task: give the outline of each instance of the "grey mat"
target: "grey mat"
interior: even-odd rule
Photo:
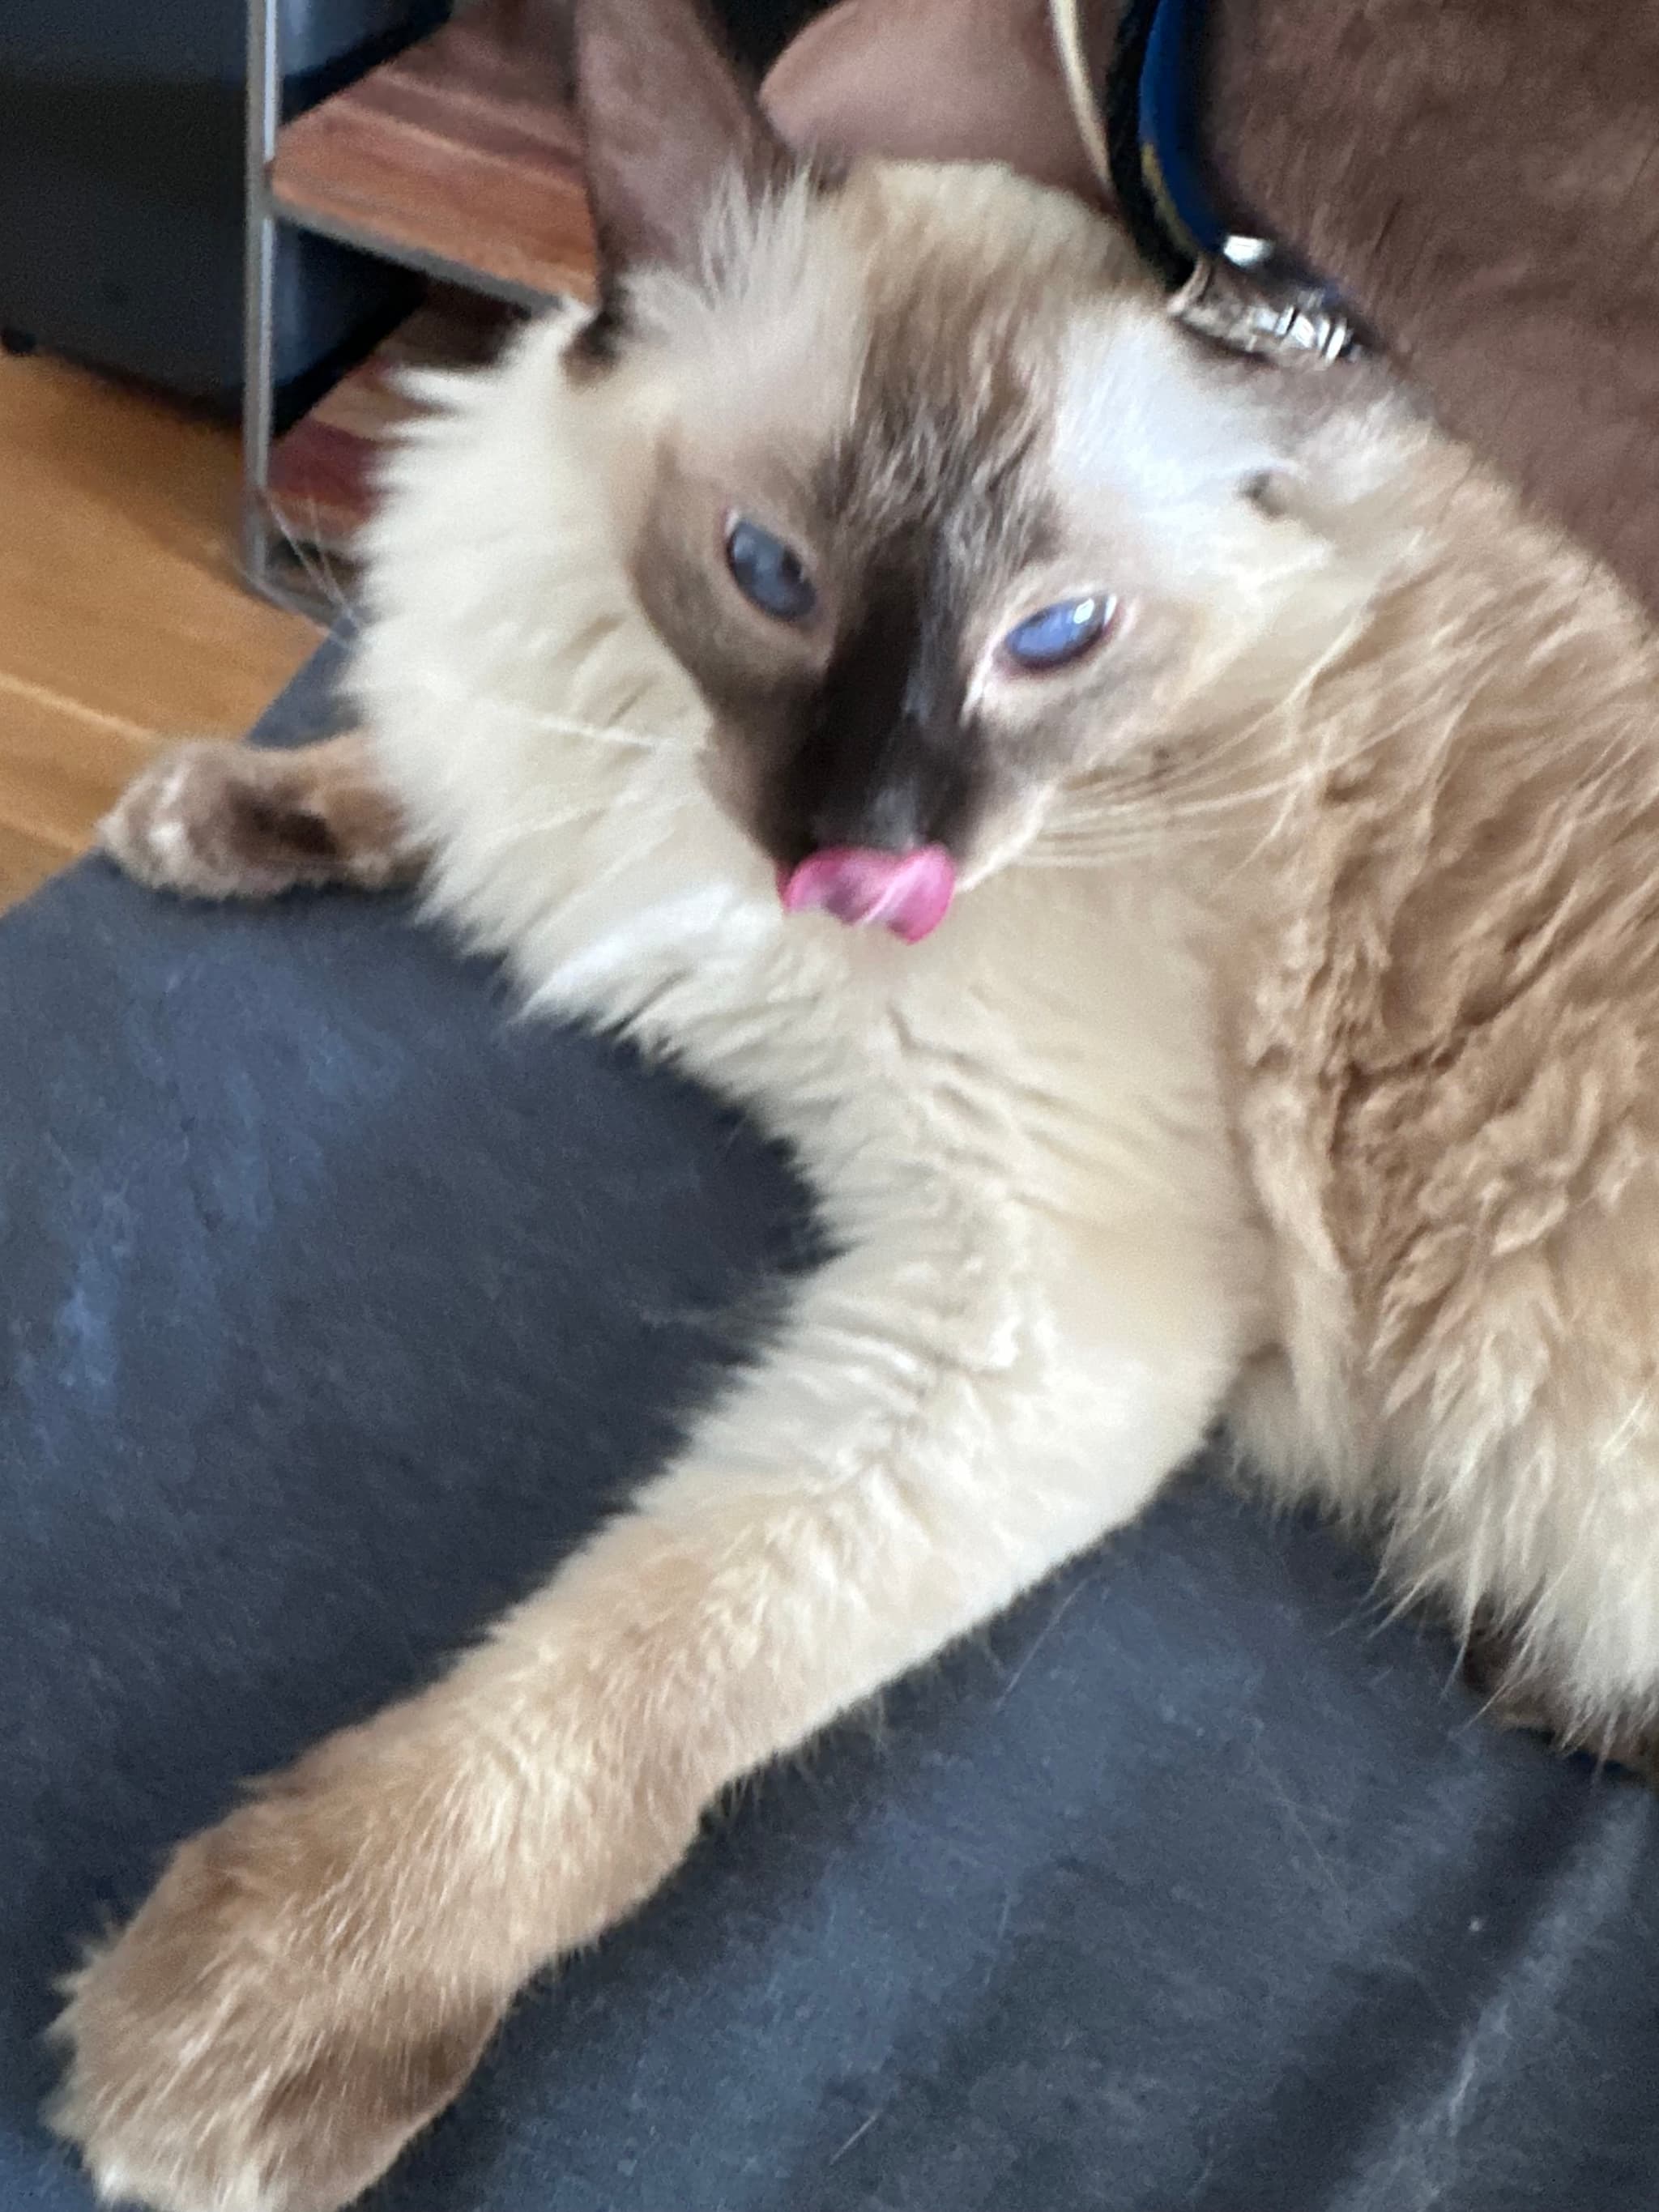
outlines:
[[[374,2196],[384,2212],[1626,2212],[1659,2198],[1659,1807],[1632,1786],[1479,1725],[1437,1632],[1380,1619],[1364,1559],[1193,1477],[1136,1529],[1032,1596],[1014,1614],[716,1820],[684,1873],[638,1919],[525,2001],[468,2092]],[[810,1240],[787,1172],[727,1114],[609,1045],[514,1020],[498,983],[386,901],[317,897],[239,915],[151,899],[94,860],[0,923],[0,2208],[88,2212],[86,2187],[38,2127],[50,1982],[104,1911],[136,1902],[167,1842],[226,1807],[235,1783],[422,1678],[476,1626],[547,1571],[621,1485],[648,1468]],[[264,733],[306,733],[326,714],[326,666],[303,677]]]

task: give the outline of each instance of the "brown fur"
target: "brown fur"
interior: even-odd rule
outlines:
[[[1594,548],[1659,615],[1659,15],[1649,0],[1596,0],[1591,7],[1563,7],[1558,0],[1365,0],[1363,6],[1332,6],[1328,0],[1230,0],[1214,9],[1206,115],[1211,151],[1241,204],[1344,288],[1432,398],[1437,416]],[[1084,0],[1097,53],[1108,50],[1120,0]]]
[[[1437,1592],[1465,1625],[1495,1583],[1511,1625],[1538,1617],[1544,1553],[1532,1553],[1530,1494],[1560,1486],[1586,1578],[1597,1556],[1624,1548],[1624,1518],[1650,1510],[1637,1471],[1590,1473],[1597,1438],[1634,1437],[1646,1418],[1651,1317],[1659,1308],[1659,750],[1654,742],[1659,664],[1637,611],[1603,573],[1524,522],[1511,498],[1448,456],[1425,495],[1442,507],[1447,553],[1377,609],[1361,645],[1322,678],[1306,702],[1327,753],[1277,801],[1256,928],[1237,939],[1233,1029],[1241,1128],[1257,1188],[1287,1258],[1279,1361],[1301,1409],[1288,1430],[1267,1375],[1252,1387],[1258,1449],[1346,1512],[1375,1515],[1378,1462],[1390,1470],[1384,1538],[1407,1586]],[[1583,1741],[1621,1638],[1610,1628],[1604,1650],[1541,1644],[1528,1656],[1534,1692],[1568,1740]],[[1601,1714],[1601,1741],[1640,1725]]]

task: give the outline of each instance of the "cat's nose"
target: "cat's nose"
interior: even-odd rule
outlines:
[[[813,850],[854,848],[902,854],[928,844],[931,832],[927,799],[917,777],[914,775],[881,778],[867,788],[833,791],[811,811],[806,826]]]
[[[799,836],[805,852],[855,848],[902,855],[933,845],[949,845],[963,817],[966,787],[961,755],[921,732],[902,725],[876,743],[823,738],[798,772],[794,795]]]

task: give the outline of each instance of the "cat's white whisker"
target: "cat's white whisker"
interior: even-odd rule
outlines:
[[[309,542],[301,538],[289,524],[282,503],[275,499],[267,502],[266,514],[308,583],[345,623],[355,623],[357,611],[337,577],[321,541],[322,532],[319,514],[314,497],[310,503],[316,533]]]
[[[602,722],[547,708],[500,702],[488,702],[469,700],[457,693],[454,702],[458,713],[464,709],[470,722],[487,718],[499,725],[505,736],[516,730],[542,732],[643,753],[691,753],[699,750],[699,739],[683,732],[667,732],[630,726],[620,722]]]

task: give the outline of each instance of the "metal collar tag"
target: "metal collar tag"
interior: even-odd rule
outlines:
[[[1170,315],[1196,334],[1230,349],[1250,356],[1271,357],[1288,367],[1325,367],[1358,352],[1360,345],[1352,322],[1323,285],[1303,276],[1280,258],[1271,241],[1232,234],[1225,240],[1218,255],[1200,255],[1186,281],[1171,295],[1168,305]]]

